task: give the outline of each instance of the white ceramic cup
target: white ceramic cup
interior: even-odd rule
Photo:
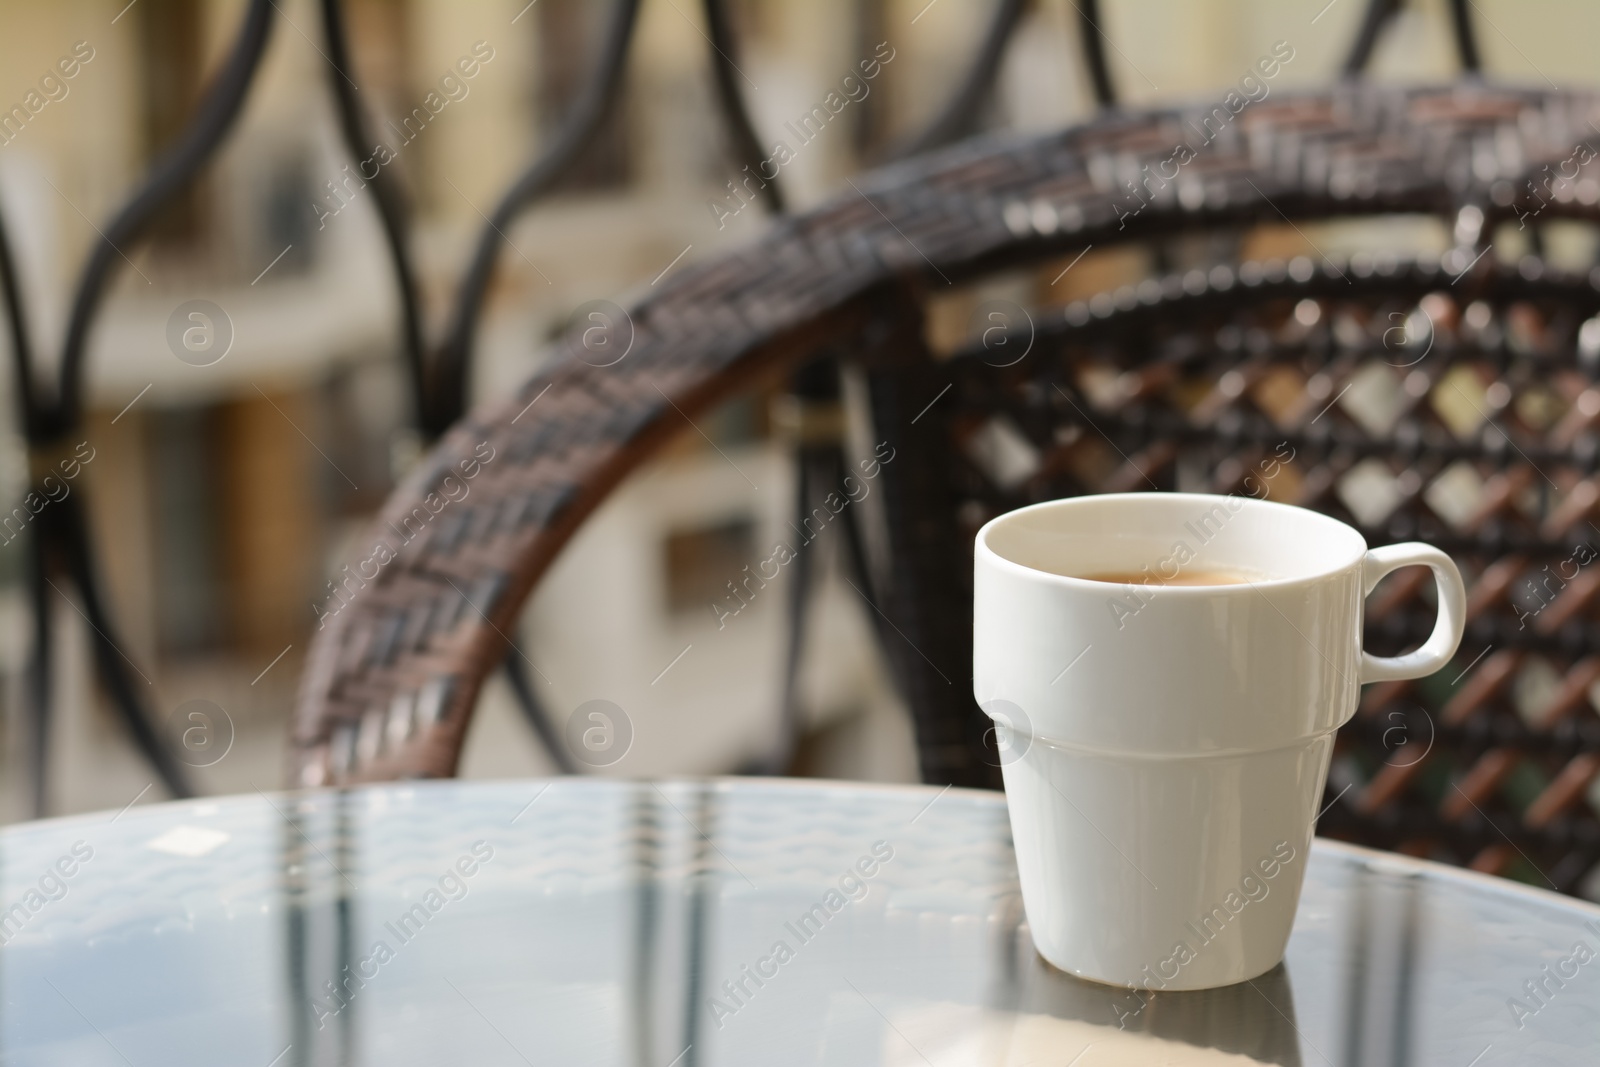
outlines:
[[[975,541],[974,694],[996,725],[1023,899],[1035,945],[1047,961],[1075,975],[1120,986],[1176,990],[1218,987],[1256,977],[1280,962],[1291,929],[1336,730],[1354,714],[1362,683],[1421,677],[1450,661],[1463,634],[1466,590],[1454,562],[1431,545],[1409,543],[1369,550],[1356,529],[1313,511],[1252,498],[1169,493],[1133,493],[1082,497],[1038,504],[1000,516],[982,527]],[[1364,599],[1383,575],[1411,564],[1431,567],[1438,592],[1438,621],[1423,647],[1396,658],[1375,657],[1361,649]],[[1247,584],[1197,586],[1109,584],[1073,576],[1142,571],[1164,577],[1216,567],[1260,577]]]

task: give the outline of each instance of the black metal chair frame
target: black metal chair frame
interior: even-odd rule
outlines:
[[[70,314],[53,394],[38,381],[32,341],[17,282],[17,266],[0,218],[0,295],[7,309],[18,394],[36,490],[82,424],[87,340],[121,254],[144,238],[162,206],[198,175],[232,128],[252,85],[270,37],[275,5],[269,0],[251,0],[235,40],[188,126],[155,161],[142,184],[104,228],[84,267]],[[507,227],[548,192],[592,140],[618,97],[638,11],[638,0],[615,0],[592,74],[577,96],[564,125],[507,189],[482,229],[443,334],[431,344],[419,305],[403,195],[386,171],[371,181],[400,299],[399,339],[418,428],[431,440],[465,412],[474,335]],[[95,666],[124,723],[170,793],[183,797],[193,791],[187,776],[154,727],[117,642],[113,614],[101,593],[81,493],[42,512],[33,528],[29,568],[36,632],[29,675],[35,810],[43,813],[47,786],[44,770],[49,734],[52,592],[65,596],[51,575],[63,575],[76,587],[95,636]],[[895,152],[902,156],[947,144],[976,128],[1004,54],[1026,8],[1022,0],[997,0],[970,67],[932,120]],[[736,42],[724,0],[703,0],[715,94],[735,158],[755,164],[764,154],[740,93],[735,64]],[[327,74],[344,142],[357,157],[369,142],[339,0],[323,0],[321,9]],[[1107,110],[1116,106],[1096,0],[1077,0],[1080,48],[1096,101]],[[759,769],[780,770],[792,749],[796,725],[793,691],[810,576],[803,575],[792,600],[789,666],[786,672],[786,735]],[[798,507],[803,513],[840,460],[837,444],[813,441],[799,450]],[[514,690],[531,724],[562,769],[572,769],[512,650],[506,660]],[[1363,70],[1381,31],[1400,6],[1396,0],[1371,0],[1343,72],[1352,77]],[[792,390],[808,406],[825,408],[838,402],[837,376],[825,367],[797,375]],[[1452,0],[1453,25],[1463,72],[1474,75],[1480,67],[1466,0]],[[856,576],[867,582],[853,515],[846,526]],[[769,211],[782,212],[785,198],[774,180],[762,189]]]

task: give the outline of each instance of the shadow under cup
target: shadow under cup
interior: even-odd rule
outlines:
[[[998,517],[977,534],[974,609],[974,694],[996,722],[1023,897],[1034,942],[1046,961],[1082,977],[1123,986],[1174,990],[1218,987],[1261,975],[1282,960],[1302,882],[1312,830],[1336,731],[1354,712],[1359,694],[1365,542],[1353,528],[1315,512],[1253,499],[1166,493],[1106,495],[1043,503]],[[1076,576],[1142,571],[1170,580],[1174,571],[1229,570],[1253,576],[1248,583],[1223,585],[1118,585]]]

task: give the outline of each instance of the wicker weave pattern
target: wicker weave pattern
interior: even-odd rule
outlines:
[[[1316,97],[1274,98],[1244,111],[1170,181],[1150,180],[1180,138],[1199,144],[1200,111],[1118,116],[1041,139],[980,142],[880,172],[821,209],[782,223],[744,252],[679,272],[632,312],[634,344],[622,362],[601,369],[571,356],[529,382],[517,396],[462,421],[397,492],[372,532],[397,553],[324,624],[304,682],[294,737],[296,781],[308,784],[452,773],[471,706],[527,594],[571,532],[617,481],[693,417],[761,375],[797,364],[827,341],[875,354],[874,405],[881,432],[916,435],[918,457],[948,455],[962,477],[898,489],[902,518],[958,513],[967,528],[992,510],[1045,495],[1178,483],[1180,469],[1228,492],[1282,442],[1294,450],[1295,500],[1353,518],[1338,485],[1364,457],[1388,463],[1402,503],[1366,528],[1372,542],[1428,536],[1480,569],[1467,651],[1495,645],[1461,693],[1499,672],[1501,687],[1433,715],[1441,745],[1503,704],[1516,664],[1497,657],[1546,656],[1558,674],[1583,661],[1584,642],[1562,627],[1578,581],[1511,639],[1516,560],[1566,559],[1588,513],[1575,514],[1593,470],[1586,428],[1588,367],[1575,359],[1577,329],[1597,305],[1589,279],[1500,278],[1467,247],[1440,265],[1283,263],[1156,281],[1039,319],[1040,349],[1019,367],[1000,373],[973,356],[935,367],[913,341],[916,295],[992,271],[1134,240],[1289,219],[1414,212],[1453,221],[1466,206],[1495,218],[1596,217],[1597,168],[1583,165],[1576,181],[1532,184],[1593,139],[1600,111],[1593,96],[1465,88],[1406,91],[1354,86]],[[1372,360],[1401,363],[1376,327],[1467,267],[1427,361],[1394,371],[1434,383],[1380,432],[1341,408],[1311,421]],[[929,578],[964,566],[959,538],[924,538],[902,521],[888,602],[898,623],[928,626]],[[969,697],[918,711],[925,772],[945,780],[982,780]],[[1426,402],[1451,367],[1470,365],[1511,392],[1491,396],[1503,446],[1453,430]],[[1003,487],[962,456],[999,414],[1040,454],[1040,471]],[[444,507],[422,535],[402,544],[393,531],[473,451],[493,450],[464,500]],[[1482,511],[1466,520],[1430,514],[1425,489],[1456,459],[1486,478]],[[1374,643],[1399,644],[1426,624],[1430,611],[1402,581],[1373,601]],[[937,667],[903,655],[908,692],[961,687],[963,639],[924,632]],[[1330,813],[1390,810],[1433,761],[1384,770]],[[1533,813],[1550,827],[1571,811],[1591,764],[1574,761]],[[1522,390],[1545,384],[1568,413],[1553,424],[1523,423]],[[1582,688],[1529,737],[1584,731]],[[1300,374],[1297,410],[1258,399],[1277,366]],[[1418,691],[1373,689],[1363,719],[1381,740],[1386,714]],[[1502,756],[1462,785],[1473,804],[1486,800],[1509,771]],[[1300,300],[1316,301],[1320,318],[1299,340],[1284,333]],[[1524,507],[1539,485],[1566,508],[1559,522]],[[1365,347],[1330,341],[1341,313],[1367,330]],[[960,583],[943,581],[935,599],[964,627]],[[1498,341],[1476,327],[1467,287],[1490,310]],[[961,387],[914,426],[911,418],[952,379]],[[1114,464],[1091,460],[1108,435],[1125,454]],[[1194,379],[1210,377],[1210,392],[1193,405]],[[885,328],[903,343],[863,342]]]
[[[1586,794],[1600,769],[1600,657],[1594,656],[1600,551],[1596,418],[1600,416],[1600,277],[1554,277],[1533,259],[1512,271],[1489,269],[1456,281],[1437,264],[1386,260],[1315,266],[1307,259],[1167,279],[1137,298],[1080,303],[1039,322],[1033,352],[1017,366],[995,369],[982,345],[956,356],[945,422],[952,439],[962,545],[986,518],[1027,502],[1090,492],[1150,489],[1237,493],[1315,508],[1359,527],[1371,545],[1418,538],[1444,547],[1459,561],[1472,589],[1466,638],[1456,666],[1434,678],[1369,687],[1357,718],[1342,734],[1323,829],[1501,872],[1524,859],[1567,891],[1600,859],[1600,822]],[[1434,608],[1424,570],[1388,579],[1368,605],[1368,646],[1387,655],[1419,644],[1431,628]],[[1013,441],[1009,468],[994,461],[996,436]]]

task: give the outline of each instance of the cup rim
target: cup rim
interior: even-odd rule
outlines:
[[[1036,512],[1068,509],[1086,504],[1122,501],[1190,501],[1197,502],[1239,501],[1244,507],[1295,513],[1298,517],[1336,528],[1336,533],[1352,542],[1353,551],[1338,562],[1305,574],[1230,585],[1163,585],[1152,583],[1139,585],[1148,595],[1164,597],[1214,597],[1246,594],[1253,591],[1290,589],[1319,583],[1359,565],[1369,550],[1359,530],[1339,520],[1309,508],[1226,493],[1136,492],[1089,494],[1043,501],[1008,511],[987,521],[974,536],[977,559],[986,558],[1003,569],[1034,580],[1044,581],[1078,591],[1092,592],[1125,585],[1066,575],[1022,564],[1000,553],[988,543],[990,534],[1004,524]]]

